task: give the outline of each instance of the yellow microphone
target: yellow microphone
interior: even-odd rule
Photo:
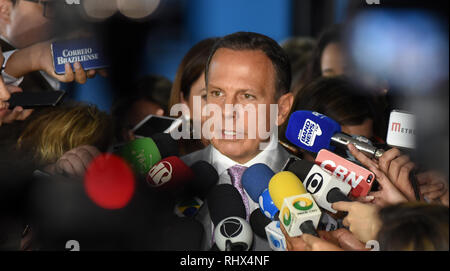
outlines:
[[[269,182],[269,193],[274,203],[280,211],[279,216],[280,224],[281,222],[289,235],[289,236],[294,237],[306,233],[318,236],[316,231],[321,215],[321,211],[311,195],[306,190],[299,178],[294,173],[287,171],[283,171],[274,175]]]

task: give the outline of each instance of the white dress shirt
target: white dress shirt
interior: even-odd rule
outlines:
[[[271,137],[270,141],[266,148],[256,156],[252,159],[244,164],[241,164],[235,161],[224,155],[219,151],[215,147],[211,146],[211,163],[217,171],[219,178],[218,184],[232,184],[230,175],[228,173],[228,169],[236,165],[240,165],[248,168],[253,165],[259,163],[265,164],[275,171],[277,170],[275,165],[280,159],[279,155],[273,155],[278,152],[272,150],[276,150],[277,142],[274,137]],[[244,189],[246,195],[249,200],[250,214],[256,209],[259,208],[259,204],[251,199],[248,194]]]

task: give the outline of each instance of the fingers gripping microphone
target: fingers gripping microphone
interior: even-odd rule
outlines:
[[[282,171],[282,172],[275,174],[269,182],[269,191],[273,201],[280,211],[279,217],[280,223],[282,223],[289,235],[289,236],[294,237],[306,233],[318,236],[316,229],[320,220],[321,212],[319,208],[310,194],[308,194],[300,181],[292,172]]]
[[[379,158],[385,152],[365,142],[356,139],[346,134],[341,132],[341,127],[336,121],[322,114],[315,112],[302,110],[291,113],[286,132],[286,138],[293,144],[301,148],[311,152],[316,153],[323,149],[327,149],[333,151],[336,147],[345,148],[350,143],[354,145],[359,150],[371,158]]]
[[[297,160],[289,166],[289,171],[294,173],[297,177],[301,179],[307,191],[312,195],[319,205],[321,207],[331,212],[336,213],[337,211],[331,208],[331,204],[338,201],[350,201],[347,197],[351,189],[350,185],[339,180],[332,176],[317,165],[312,162],[304,160]]]
[[[246,251],[250,249],[253,241],[253,234],[250,224],[245,220],[246,216],[246,212],[244,204],[239,193],[235,187],[229,184],[222,184],[214,187],[212,189],[206,198],[211,219],[215,226],[214,235],[214,240],[218,248],[222,251]]]
[[[260,209],[264,214],[264,215],[273,220],[276,216],[278,212],[278,209],[273,202],[268,189],[268,185],[271,178],[273,177],[274,173],[267,165],[259,163],[251,166],[244,173],[242,177],[242,183],[244,188],[252,200],[259,203]]]

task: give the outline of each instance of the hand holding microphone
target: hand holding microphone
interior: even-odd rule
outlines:
[[[287,250],[290,251],[343,251],[343,249],[332,243],[328,241],[322,239],[316,236],[311,235],[306,233],[300,236],[296,237],[292,237],[287,233],[285,228],[281,225],[281,229],[286,239]]]
[[[377,179],[380,186],[380,191],[369,192],[369,196],[373,197],[372,203],[373,203],[379,206],[393,205],[398,203],[407,202],[407,198],[401,193],[389,179],[379,168],[378,164],[376,163],[360,152],[351,144],[349,144],[348,148],[352,155],[365,166],[374,173]]]
[[[343,222],[344,226],[349,227],[350,231],[361,241],[365,243],[371,240],[375,240],[377,236],[378,232],[381,227],[381,222],[378,217],[378,213],[379,209],[377,206],[370,204],[365,204],[358,202],[337,202],[333,204],[333,208],[337,210],[348,212],[348,215],[345,217]]]

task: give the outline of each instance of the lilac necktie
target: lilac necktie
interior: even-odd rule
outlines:
[[[246,212],[246,219],[248,222],[249,218],[250,209],[249,205],[249,201],[242,186],[241,178],[244,172],[244,171],[248,168],[243,166],[237,165],[234,166],[228,169],[228,174],[230,175],[232,184],[239,192],[243,200],[245,206]]]

